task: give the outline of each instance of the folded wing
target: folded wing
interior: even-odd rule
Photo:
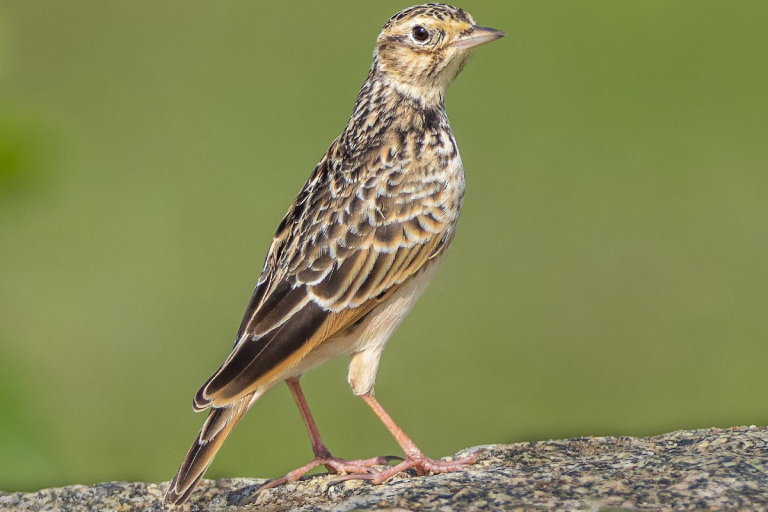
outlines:
[[[352,325],[414,275],[449,242],[451,237],[440,206],[441,185],[415,195],[379,194],[380,188],[341,179],[332,179],[325,158],[318,166],[281,224],[270,249],[262,276],[245,314],[233,351],[221,367],[197,393],[194,403],[196,409],[225,406],[275,380],[321,343]]]

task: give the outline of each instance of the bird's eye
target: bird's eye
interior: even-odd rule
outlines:
[[[420,25],[418,25],[414,27],[413,26],[412,35],[415,41],[420,42],[426,42],[429,38],[429,33],[427,29]]]

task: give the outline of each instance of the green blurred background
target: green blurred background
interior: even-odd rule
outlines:
[[[768,3],[763,0],[465,1],[478,23],[506,30],[509,37],[481,49],[447,94],[447,107],[466,167],[468,186],[459,234],[438,277],[384,352],[376,395],[426,453],[440,457],[472,445],[591,435],[650,435],[676,429],[768,423]],[[226,357],[276,225],[322,153],[344,126],[368,69],[375,36],[388,17],[408,4],[397,2],[126,1],[114,2],[3,0],[0,4],[0,489],[10,491],[103,480],[170,480],[205,416],[191,412],[192,394]],[[207,477],[244,476],[275,477],[308,461],[312,454],[300,418],[285,385],[265,395],[225,445]],[[308,374],[304,387],[322,433],[335,455],[355,458],[400,452],[392,438],[346,384],[345,359]]]

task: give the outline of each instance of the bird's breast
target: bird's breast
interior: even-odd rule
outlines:
[[[398,131],[387,139],[375,159],[374,172],[368,174],[363,185],[363,194],[376,203],[376,207],[384,222],[404,222],[420,212],[426,212],[445,229],[452,227],[458,219],[465,187],[464,171],[457,145],[449,129],[423,131],[415,130],[405,133]]]

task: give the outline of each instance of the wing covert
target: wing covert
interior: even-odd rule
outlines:
[[[396,176],[399,181],[396,193],[386,175],[372,173],[377,179],[359,183],[352,174],[331,173],[327,156],[319,164],[282,221],[270,248],[262,275],[246,311],[234,349],[227,360],[199,391],[195,399],[196,409],[230,403],[269,381],[275,374],[295,364],[312,349],[336,333],[345,330],[421,269],[450,242],[453,235],[453,220],[442,206],[444,185],[436,181],[410,187],[399,172]]]

